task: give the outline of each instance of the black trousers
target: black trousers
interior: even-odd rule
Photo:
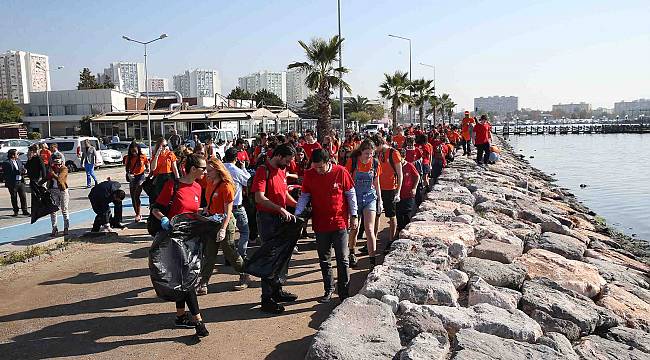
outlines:
[[[488,143],[480,144],[476,144],[477,152],[476,162],[479,164],[483,163],[484,164],[488,164],[490,153],[490,146],[489,141]]]
[[[23,212],[28,212],[27,204],[25,188],[25,183],[21,181],[12,186],[8,188],[14,213],[16,213],[19,211],[18,202],[18,197],[20,198],[21,208]]]
[[[324,284],[324,292],[333,292],[334,288],[334,282],[331,262],[332,248],[334,249],[337,267],[337,285],[339,297],[342,299],[349,297],[349,262],[348,257],[349,253],[348,246],[348,233],[346,228],[342,230],[316,233],[316,239],[317,251]]]
[[[471,140],[469,140],[461,139],[461,143],[463,148],[463,155],[471,155]]]
[[[407,226],[410,221],[411,215],[415,207],[415,198],[406,198],[408,199],[403,199],[398,202],[396,206],[397,228],[397,233],[398,233]]]
[[[120,225],[122,221],[122,201],[114,201],[114,208],[115,216],[111,216],[110,206],[106,205],[91,204],[94,212],[96,213],[92,229],[93,233],[99,231],[100,227],[105,224],[116,225]]]
[[[442,160],[438,159],[433,159],[431,166],[432,168],[430,182],[431,186],[437,184],[438,180],[438,178],[441,174],[443,169],[443,164]]]
[[[199,308],[198,301],[196,293],[192,289],[192,291],[187,292],[186,298],[184,300],[178,301],[176,303],[176,308],[179,309],[185,309],[185,304],[187,304],[187,306],[191,314],[194,316],[198,315],[200,311]]]

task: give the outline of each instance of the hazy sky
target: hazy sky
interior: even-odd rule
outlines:
[[[584,1],[571,0],[523,1],[492,1],[342,0],[343,62],[351,71],[347,79],[355,94],[375,98],[384,73],[408,69],[408,42],[388,37],[389,32],[412,38],[413,77],[433,78],[433,70],[418,63],[435,64],[438,93],[447,92],[460,106],[456,109],[472,108],[474,96],[518,95],[520,107],[550,109],[551,104],[583,101],[610,108],[615,101],[650,98],[650,0]],[[190,68],[213,68],[220,72],[224,94],[236,85],[237,77],[259,70],[283,71],[288,63],[305,59],[297,40],[333,36],[337,31],[336,0],[187,1],[70,1],[2,0],[3,19],[0,23],[0,50],[24,50],[49,55],[51,67],[64,65],[66,69],[52,73],[53,89],[75,89],[80,69],[88,66],[95,74],[114,61],[142,61],[142,48],[120,38],[123,34],[141,40],[153,39],[163,32],[170,36],[149,47],[149,75],[169,77]]]

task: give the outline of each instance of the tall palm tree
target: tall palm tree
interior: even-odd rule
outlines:
[[[321,138],[330,133],[332,127],[331,120],[331,101],[330,97],[332,88],[342,88],[351,94],[351,89],[348,83],[338,76],[349,72],[348,68],[335,66],[338,60],[338,51],[344,39],[336,35],[328,40],[320,38],[313,38],[309,44],[299,40],[300,46],[305,50],[307,62],[295,62],[289,65],[287,69],[297,68],[303,71],[307,74],[305,83],[309,89],[315,91],[318,102],[319,116],[317,124],[318,137]]]
[[[424,106],[430,99],[433,95],[434,91],[433,80],[417,79],[412,81],[410,85],[410,89],[413,94],[412,102],[414,106],[418,108],[419,110],[420,127],[424,129]]]
[[[441,108],[441,102],[439,97],[433,94],[429,100],[429,103],[431,107],[429,111],[430,114],[433,114],[433,126],[436,126],[437,121],[436,116],[438,112]]]
[[[351,112],[349,113],[356,112],[363,112],[367,110],[368,106],[368,98],[363,97],[359,95],[356,96],[358,97],[348,99],[345,110]]]
[[[449,94],[444,93],[446,94],[442,94],[439,100],[440,102],[440,107],[442,116],[443,126],[444,124],[444,116],[450,112],[456,104],[452,101],[449,95]]]
[[[393,129],[397,129],[397,111],[400,106],[410,101],[410,97],[407,92],[409,83],[407,72],[396,71],[393,75],[385,74],[385,80],[380,86],[379,94],[384,98],[391,101],[391,111],[393,122]]]

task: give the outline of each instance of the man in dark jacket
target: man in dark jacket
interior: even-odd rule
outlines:
[[[28,159],[25,165],[26,171],[28,176],[30,180],[30,187],[34,188],[33,187],[38,184],[39,185],[45,181],[46,175],[46,168],[44,163],[42,159],[38,153],[38,147],[35,143],[29,147],[28,155]]]
[[[5,185],[8,189],[10,194],[12,207],[14,212],[13,215],[14,217],[18,216],[18,197],[20,197],[21,207],[23,215],[30,215],[27,206],[24,176],[26,172],[25,168],[21,160],[17,156],[17,149],[10,149],[7,153],[7,160],[2,163],[5,180]]]
[[[121,224],[122,218],[122,201],[125,197],[125,192],[120,189],[121,184],[115,181],[109,179],[94,186],[88,196],[92,206],[93,211],[97,214],[93,223],[92,232],[113,232],[112,227],[119,228],[124,228]],[[110,204],[114,203],[115,217],[111,216]]]

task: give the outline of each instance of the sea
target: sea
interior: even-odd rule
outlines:
[[[609,225],[632,237],[650,241],[650,134],[580,134],[550,135],[511,135],[506,138],[512,146],[515,152],[523,155],[532,165],[557,179],[556,184],[570,190],[581,202],[606,220]]]

